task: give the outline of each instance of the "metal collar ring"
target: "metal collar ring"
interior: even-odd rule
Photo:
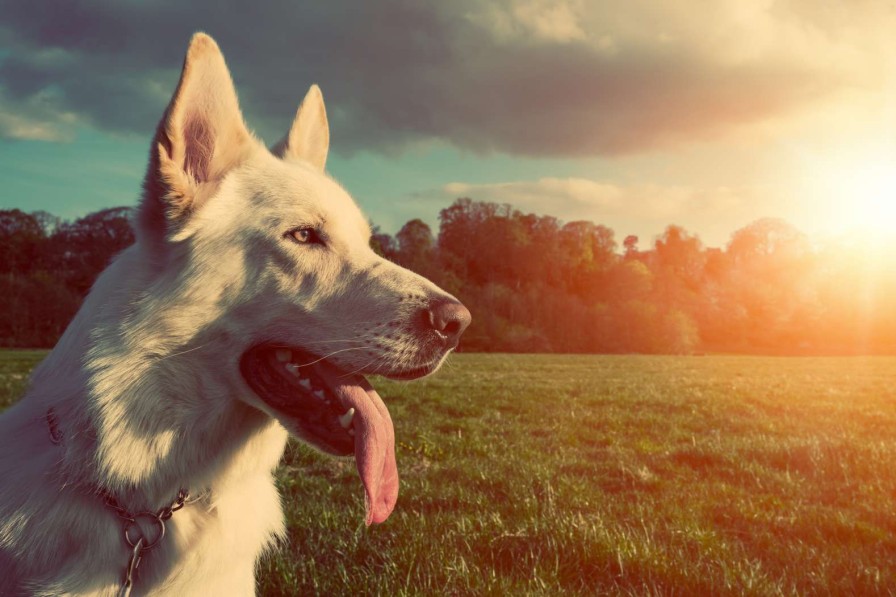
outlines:
[[[134,515],[133,518],[127,521],[124,528],[124,536],[129,546],[135,547],[140,540],[143,540],[143,550],[147,550],[152,548],[159,543],[165,534],[166,526],[160,515],[147,511]],[[152,525],[156,527],[156,532],[153,537],[147,537],[142,526],[137,521],[142,518],[151,521]]]

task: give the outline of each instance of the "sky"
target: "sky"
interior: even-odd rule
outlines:
[[[617,1],[551,0],[320,2],[274,1],[262,3],[113,0],[56,3],[0,1],[0,209],[44,210],[66,218],[138,201],[152,133],[174,89],[192,32],[205,31],[218,41],[232,73],[247,124],[271,145],[283,136],[310,84],[322,86],[331,127],[331,151],[326,169],[349,190],[375,224],[394,234],[406,220],[420,216],[437,230],[439,211],[458,197],[511,204],[522,211],[605,224],[615,230],[617,241],[636,233],[644,249],[670,224],[681,225],[708,245],[724,247],[734,231],[762,217],[781,217],[814,237],[888,235],[896,219],[896,4],[887,0],[639,0]]]

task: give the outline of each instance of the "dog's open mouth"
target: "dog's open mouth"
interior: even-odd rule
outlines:
[[[338,455],[348,455],[354,452],[358,471],[365,488],[368,524],[383,522],[394,508],[398,492],[398,476],[395,458],[393,425],[387,408],[377,393],[362,375],[343,373],[330,364],[299,349],[273,345],[260,345],[249,350],[241,357],[241,373],[250,387],[275,413],[280,421],[294,434],[327,452]]]

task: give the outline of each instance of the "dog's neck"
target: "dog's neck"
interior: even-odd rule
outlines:
[[[33,376],[32,393],[40,396],[46,408],[53,408],[64,436],[61,474],[64,483],[87,482],[108,490],[133,503],[133,507],[151,507],[170,500],[181,486],[195,492],[228,482],[233,475],[269,472],[281,455],[286,435],[268,416],[231,396],[232,375],[224,355],[213,353],[208,309],[187,313],[179,312],[175,293],[173,301],[163,305],[150,304],[150,286],[174,282],[156,278],[148,271],[143,279],[135,276],[136,264],[145,259],[137,245],[126,251],[104,272],[62,339]]]

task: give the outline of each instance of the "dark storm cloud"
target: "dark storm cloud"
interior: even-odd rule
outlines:
[[[611,154],[673,144],[785,113],[834,90],[839,81],[793,62],[719,64],[706,49],[685,43],[669,46],[642,40],[614,48],[613,39],[625,37],[611,29],[600,38],[581,3],[572,3],[582,22],[567,20],[569,3],[529,2],[506,2],[498,20],[490,19],[492,5],[473,2],[416,2],[412,0],[246,3],[202,1],[189,2],[0,3],[0,134],[9,137],[63,138],[65,129],[80,121],[106,130],[149,135],[172,92],[189,36],[200,29],[216,37],[231,67],[248,123],[271,142],[284,130],[310,83],[319,82],[327,99],[335,151],[395,151],[416,140],[441,139],[463,148],[519,154],[557,156]]]

